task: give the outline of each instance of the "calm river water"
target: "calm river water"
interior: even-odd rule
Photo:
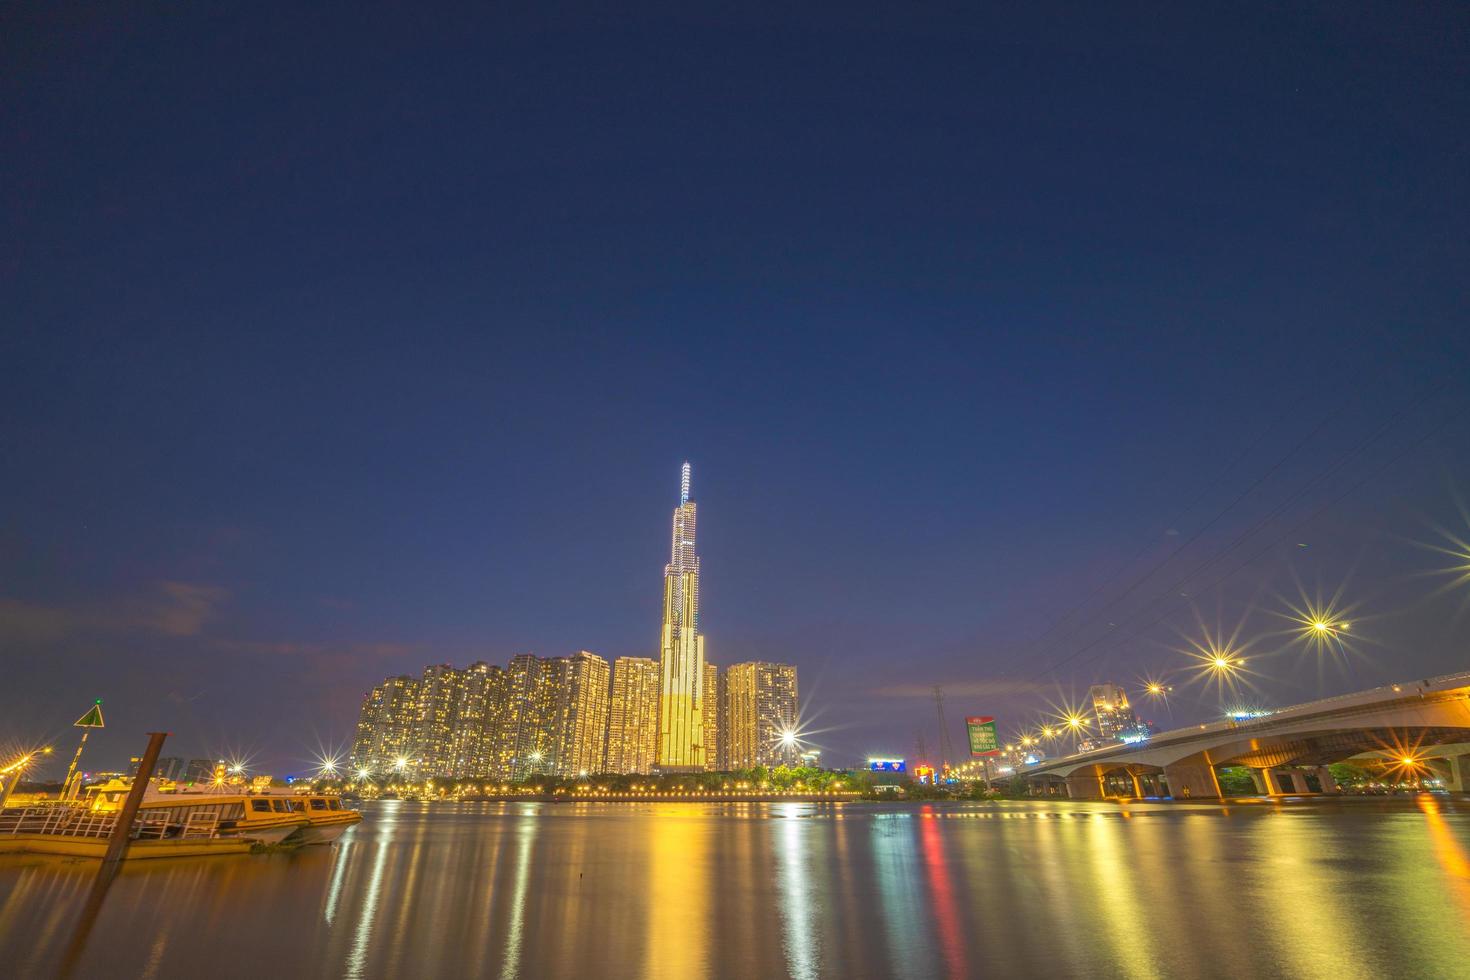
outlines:
[[[82,949],[77,976],[242,978],[339,977],[814,977],[1113,976],[1470,977],[1470,803],[1428,799],[1298,806],[1104,805],[1047,803],[915,805],[849,804],[366,804],[366,821],[336,845],[277,855],[145,862],[126,868],[113,885]],[[0,976],[52,976],[72,939],[95,864],[51,858],[0,857]]]

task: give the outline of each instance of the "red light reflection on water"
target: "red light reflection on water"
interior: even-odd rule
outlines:
[[[920,814],[920,838],[926,877],[935,904],[940,944],[948,970],[950,977],[963,977],[968,975],[964,941],[942,842],[933,806],[925,805]]]

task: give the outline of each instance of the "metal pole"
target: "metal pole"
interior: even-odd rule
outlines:
[[[8,805],[9,801],[21,778],[24,772],[25,766],[17,766],[14,775],[7,780],[3,787],[3,792],[0,792],[0,810]]]
[[[150,741],[143,756],[129,793],[119,814],[99,871],[99,878],[112,876],[125,855],[131,834],[132,824],[146,792],[148,783],[168,733],[154,732],[149,734]]]
[[[90,728],[84,728],[82,737],[77,750],[69,767],[61,796],[63,800],[72,798],[71,785],[73,776],[77,771],[82,752],[90,732]]]

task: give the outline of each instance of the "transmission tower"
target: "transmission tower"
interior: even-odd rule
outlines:
[[[944,714],[943,695],[942,685],[935,684],[933,690],[940,735],[939,746],[941,766],[941,770],[948,767],[950,760],[953,755],[953,750]]]

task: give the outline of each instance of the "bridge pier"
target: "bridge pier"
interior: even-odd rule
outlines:
[[[1072,799],[1101,799],[1105,796],[1101,783],[1101,778],[1092,767],[1086,767],[1073,772],[1066,777],[1067,796]]]
[[[1448,776],[1445,780],[1446,787],[1453,792],[1470,792],[1470,754],[1465,754],[1448,759]]]
[[[1171,797],[1175,799],[1219,799],[1222,795],[1213,765],[1203,761],[1184,761],[1164,766],[1164,775],[1168,785]]]
[[[1337,795],[1341,793],[1341,789],[1332,775],[1329,767],[1324,765],[1314,768],[1320,784],[1322,794]]]

